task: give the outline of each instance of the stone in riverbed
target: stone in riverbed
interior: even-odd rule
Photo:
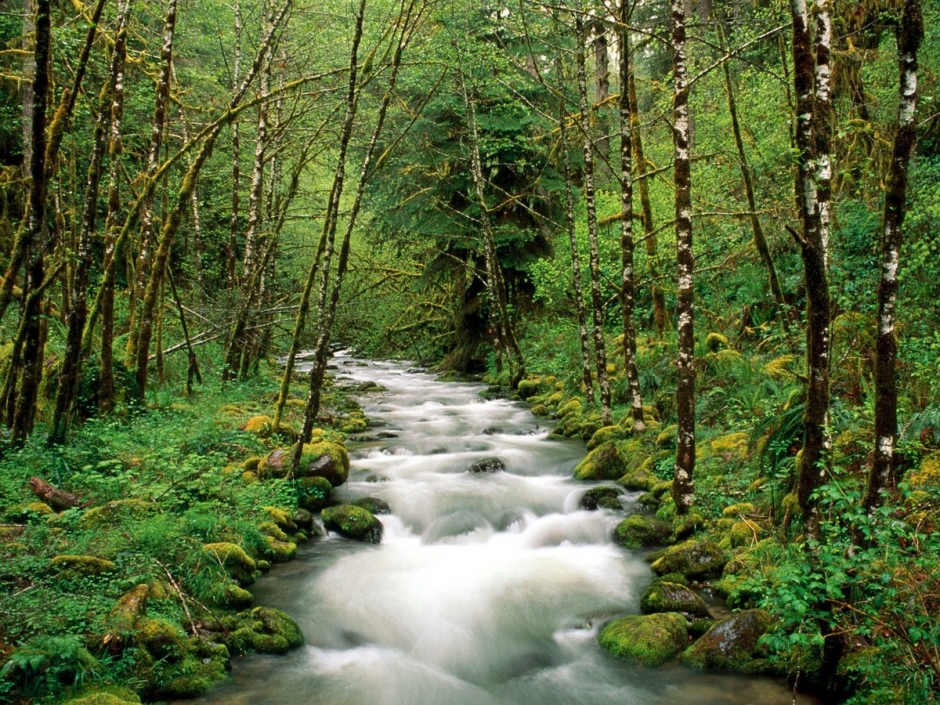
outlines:
[[[481,473],[493,473],[503,471],[505,470],[505,465],[501,459],[497,458],[485,458],[475,462],[469,467],[468,472],[472,474]]]
[[[383,530],[381,522],[372,514],[363,508],[352,505],[341,505],[336,507],[330,507],[323,510],[321,516],[326,528],[336,531],[350,538],[371,543],[380,543]]]
[[[728,558],[717,545],[709,541],[688,540],[669,548],[650,566],[657,575],[664,575],[668,573],[680,573],[691,580],[704,580],[720,577]]]
[[[712,619],[707,607],[703,599],[688,587],[680,584],[663,581],[656,581],[646,590],[641,599],[641,609],[645,614],[671,612],[678,612],[693,618]]]
[[[761,636],[769,630],[773,623],[773,618],[765,611],[756,609],[737,613],[717,623],[683,654],[684,661],[697,668],[717,670],[727,670],[748,674],[761,674],[774,672],[758,642]]]
[[[687,623],[684,617],[677,613],[661,613],[649,615],[631,615],[617,619],[607,624],[600,633],[599,640],[601,646],[615,656],[638,661],[647,666],[656,666],[672,659],[685,647],[688,641]]]
[[[639,514],[634,514],[622,521],[615,529],[614,538],[619,545],[626,548],[635,548],[661,546],[668,543],[672,535],[672,530],[670,525],[645,515]]]
[[[581,509],[591,510],[595,510],[599,508],[618,509],[622,508],[618,498],[620,491],[618,488],[605,486],[590,489],[581,496],[580,503]]]
[[[391,513],[391,509],[386,501],[373,497],[365,497],[354,501],[353,505],[364,509],[374,515],[389,514]]]

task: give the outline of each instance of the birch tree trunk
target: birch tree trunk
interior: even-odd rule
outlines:
[[[895,137],[885,199],[881,239],[881,277],[878,290],[879,324],[876,346],[875,380],[875,429],[876,445],[873,465],[870,471],[864,505],[869,511],[880,504],[883,491],[893,490],[896,480],[894,454],[897,432],[897,337],[895,328],[899,259],[902,240],[909,166],[916,139],[915,115],[917,98],[917,57],[924,35],[921,0],[905,0],[897,36],[899,73],[899,94],[898,129]]]
[[[600,288],[600,273],[594,179],[594,149],[588,117],[589,111],[587,96],[585,65],[585,48],[586,36],[582,16],[579,12],[575,17],[577,47],[576,51],[577,75],[580,103],[580,126],[583,141],[584,169],[583,179],[587,213],[592,302],[593,326],[593,338],[595,350],[596,373],[599,387],[603,425],[611,425],[611,394],[608,374],[603,325],[603,300]]]
[[[240,146],[239,121],[236,117],[232,123],[232,207],[229,240],[226,247],[226,269],[230,286],[234,286],[237,282],[236,263],[237,239],[239,227],[240,185]],[[242,29],[240,0],[235,0],[234,7],[234,49],[232,83],[232,91],[233,95],[238,91],[241,66],[241,47]]]
[[[678,281],[678,309],[677,404],[677,445],[672,494],[679,515],[689,512],[694,502],[695,426],[694,303],[693,275],[694,263],[691,211],[691,199],[689,90],[686,54],[686,18],[683,0],[671,0],[671,25],[674,87],[673,118],[675,210]]]
[[[621,263],[622,271],[621,294],[624,370],[630,394],[630,402],[635,431],[640,432],[646,431],[636,358],[634,255],[633,222],[633,169],[631,112],[628,87],[630,71],[630,60],[627,38],[630,7],[625,0],[621,0],[619,34],[620,53],[619,62],[620,95],[619,99],[620,143],[621,228]]]

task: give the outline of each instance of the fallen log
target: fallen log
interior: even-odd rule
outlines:
[[[81,502],[77,496],[68,492],[61,490],[34,476],[29,480],[29,486],[32,492],[55,510],[60,511],[75,507],[81,506]]]

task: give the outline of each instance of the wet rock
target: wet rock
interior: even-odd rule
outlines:
[[[703,580],[720,577],[728,558],[717,545],[707,540],[701,541],[691,539],[667,549],[651,566],[652,570],[659,575],[675,572],[680,573],[691,580]]]
[[[591,510],[595,510],[599,508],[620,509],[622,508],[618,498],[620,490],[614,487],[597,487],[589,490],[582,495],[579,504],[582,509]]]
[[[607,624],[600,633],[600,645],[613,655],[623,658],[637,661],[647,666],[656,666],[672,659],[686,646],[688,639],[686,620],[680,613],[662,613],[642,616],[631,615],[617,619]]]
[[[371,513],[363,508],[352,505],[342,505],[322,510],[321,517],[327,529],[336,531],[347,537],[362,541],[373,543],[380,543],[383,530],[381,522]]]
[[[297,547],[295,542],[278,540],[268,535],[267,540],[267,546],[262,547],[262,553],[265,558],[275,563],[283,563],[292,560],[296,557],[296,553]]]
[[[495,426],[491,426],[486,428],[482,430],[482,435],[490,435],[501,434],[504,432],[502,428]]]
[[[575,479],[582,480],[614,480],[622,476],[625,469],[625,465],[618,448],[614,442],[606,442],[595,449],[584,458],[575,469]]]
[[[299,502],[302,507],[310,512],[319,512],[329,504],[332,491],[332,486],[327,479],[317,476],[309,477],[300,478],[297,483]]]
[[[210,555],[211,559],[219,562],[230,576],[243,586],[251,583],[260,575],[255,562],[239,545],[233,543],[219,542],[204,545],[203,550]]]
[[[766,659],[767,653],[757,644],[760,637],[769,630],[773,623],[772,617],[766,611],[754,609],[738,613],[717,623],[683,654],[683,660],[696,668],[719,670],[727,670],[749,674],[757,674],[773,672]]]
[[[469,473],[493,473],[503,471],[505,470],[505,465],[501,459],[497,458],[485,458],[473,463],[468,470]]]
[[[373,497],[365,497],[352,502],[353,505],[364,509],[374,515],[389,514],[391,513],[391,509],[388,503],[383,500]]]
[[[298,477],[322,477],[329,481],[333,487],[338,487],[347,481],[349,470],[349,457],[345,448],[340,444],[321,440],[321,441],[304,445],[298,469]]]
[[[677,612],[682,613],[688,617],[702,619],[710,619],[711,617],[705,602],[701,597],[688,587],[680,584],[657,580],[646,590],[641,599],[641,609],[644,614],[671,612]]]
[[[365,478],[365,482],[369,483],[373,483],[388,482],[390,478],[377,474],[370,474]]]
[[[626,548],[635,548],[661,546],[668,543],[672,535],[672,530],[670,525],[645,515],[639,514],[634,514],[620,522],[614,532],[614,539],[617,544]]]
[[[587,442],[587,446],[588,450],[592,450],[597,447],[611,441],[621,440],[627,437],[627,432],[619,425],[600,427],[590,438]]]
[[[300,507],[294,514],[292,518],[298,529],[309,533],[315,523],[311,511]]]
[[[370,380],[359,384],[354,387],[355,390],[361,392],[374,392],[387,391],[387,389],[381,385],[375,382]]]
[[[398,438],[399,434],[392,432],[387,431],[378,432],[375,437],[378,439],[389,439]]]

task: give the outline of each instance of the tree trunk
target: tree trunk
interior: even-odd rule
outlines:
[[[631,64],[628,78],[629,104],[631,112],[631,132],[637,172],[637,180],[639,187],[644,240],[647,257],[647,264],[651,281],[651,295],[653,300],[655,325],[660,339],[664,336],[668,319],[663,288],[658,282],[659,270],[658,242],[655,231],[647,174],[647,162],[645,158],[640,128],[639,111],[635,83],[634,71]],[[629,36],[624,36],[625,51],[630,52]]]
[[[916,124],[914,120],[917,97],[917,57],[924,35],[921,0],[905,0],[898,36],[899,90],[898,130],[895,137],[885,200],[881,241],[881,277],[878,290],[879,312],[879,327],[876,345],[875,384],[875,427],[876,447],[864,503],[865,508],[870,511],[880,503],[882,492],[893,489],[896,479],[894,460],[894,451],[897,433],[897,340],[895,328],[899,261],[907,192],[908,168],[916,139]]]
[[[75,264],[67,324],[66,344],[59,375],[52,426],[48,439],[50,445],[64,443],[67,434],[71,410],[80,371],[82,338],[87,312],[87,294],[92,257],[92,248],[97,216],[98,196],[109,132],[114,93],[124,67],[123,47],[126,40],[125,16],[121,11],[117,20],[115,39],[107,81],[101,91],[95,128],[91,158],[89,165]]]
[[[606,108],[605,104],[610,95],[609,45],[606,27],[602,19],[598,19],[595,24],[594,54],[595,64],[595,118],[596,128],[600,134],[595,144],[601,163],[600,171],[606,178],[610,178],[610,171],[605,165],[609,164],[610,146],[609,128],[606,116]]]
[[[689,90],[686,56],[686,18],[683,0],[672,0],[671,13],[674,89],[673,118],[675,209],[678,280],[678,345],[677,368],[677,445],[672,494],[678,514],[686,514],[694,504],[695,426],[694,304],[693,274],[694,264],[691,211],[691,200]]]
[[[50,0],[36,0],[34,61],[35,67],[32,88],[32,107],[30,136],[32,148],[29,169],[31,181],[29,189],[29,220],[27,240],[31,260],[28,270],[28,289],[37,293],[42,289],[44,278],[44,256],[46,248],[46,216],[45,207],[46,193],[45,134],[47,99],[51,53],[51,13]],[[43,370],[43,352],[41,342],[41,296],[28,297],[23,312],[23,322],[26,326],[22,359],[25,364],[12,422],[12,438],[14,445],[22,445],[32,430],[35,415],[36,403]],[[16,370],[11,368],[11,374],[15,375]]]
[[[620,135],[621,237],[621,258],[622,274],[621,293],[624,369],[630,395],[630,402],[635,431],[640,432],[646,431],[636,358],[634,255],[633,222],[633,169],[631,114],[628,85],[630,72],[630,58],[626,39],[630,17],[630,8],[626,0],[621,0],[619,34],[620,43],[619,74],[621,88],[619,101]]]
[[[580,126],[583,141],[584,169],[583,177],[587,214],[593,321],[593,336],[595,351],[596,371],[600,395],[603,425],[611,425],[611,396],[606,357],[603,323],[603,299],[600,287],[600,273],[594,181],[594,149],[588,117],[589,111],[587,95],[585,68],[585,46],[586,38],[582,15],[578,14],[575,19],[577,49],[576,53],[577,67],[577,78],[580,101]]]
[[[819,142],[816,138],[818,118],[813,91],[817,60],[813,55],[805,0],[792,0],[794,85],[796,96],[797,127],[795,137],[799,153],[798,168],[801,233],[795,235],[801,249],[807,298],[807,357],[808,383],[806,409],[803,417],[804,441],[797,468],[797,498],[808,538],[819,538],[819,518],[817,505],[811,494],[827,480],[827,451],[829,443],[826,427],[829,402],[829,294],[826,258],[826,244],[821,225],[823,211],[828,212],[828,204],[820,207],[819,200],[824,191],[817,188],[818,167],[817,154]]]
[[[239,121],[237,117],[232,123],[232,207],[229,239],[226,249],[226,268],[229,284],[233,287],[237,282],[236,263],[237,239],[239,224],[239,216],[240,150]],[[239,0],[235,0],[234,7],[234,48],[232,90],[233,95],[238,92],[241,58],[241,37],[242,33],[241,18],[241,9]]]

